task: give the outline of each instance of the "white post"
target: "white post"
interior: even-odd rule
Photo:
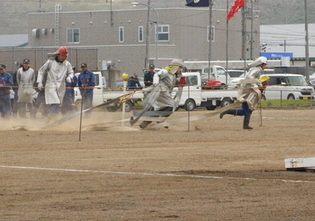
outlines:
[[[128,74],[124,73],[122,74],[123,84],[123,94],[126,94],[126,90],[128,79],[129,78]],[[125,101],[122,105],[122,126],[125,126],[124,120],[125,116]]]

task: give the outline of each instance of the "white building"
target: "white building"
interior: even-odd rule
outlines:
[[[293,58],[305,58],[305,46],[306,44],[305,39],[306,33],[305,28],[305,24],[285,24],[287,25],[281,24],[283,25],[260,25],[260,41],[261,45],[266,44],[264,52],[277,52],[281,53],[286,52],[293,53]],[[309,40],[309,57],[315,57],[315,23],[311,24],[308,24]]]

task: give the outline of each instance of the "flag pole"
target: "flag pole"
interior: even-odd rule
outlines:
[[[228,52],[229,34],[229,19],[226,19],[226,84],[228,84],[228,72],[227,72],[229,67],[228,66],[228,61],[229,57]],[[227,5],[227,15],[229,12],[229,0],[226,1]]]
[[[209,34],[208,38],[209,42],[209,46],[208,63],[208,68],[209,66],[208,73],[208,79],[211,79],[211,69],[210,67],[211,61],[212,41],[212,0],[209,0]]]
[[[246,17],[245,19],[246,15],[246,5],[244,5],[241,10],[242,10],[242,58],[244,61],[244,72],[246,69]],[[246,3],[246,0],[245,1]]]
[[[305,74],[307,82],[309,82],[309,38],[308,33],[309,35],[308,26],[308,15],[307,4],[307,0],[305,0],[304,4],[305,8],[304,6],[305,12],[305,62],[306,72]]]

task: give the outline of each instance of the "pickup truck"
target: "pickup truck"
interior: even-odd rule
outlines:
[[[93,72],[95,77],[95,84],[93,96],[93,106],[95,106],[103,103],[118,97],[124,94],[132,93],[133,91],[128,90],[124,92],[121,88],[107,88],[105,78],[103,77],[101,72]],[[133,106],[138,102],[143,100],[143,94],[141,91],[137,91],[132,95],[131,99],[126,102],[125,103],[125,110],[126,112],[130,112]],[[75,105],[76,103],[79,107],[81,103],[81,96],[80,91],[78,87],[74,87],[75,95]],[[120,106],[116,104],[111,104],[113,105],[107,107],[108,112],[109,111],[116,111],[121,108]],[[75,74],[78,76],[79,74],[80,73]]]
[[[213,79],[221,82],[225,85],[229,85],[231,80],[230,76],[227,72],[224,67],[217,65],[210,65],[210,76],[209,73],[209,68],[208,61],[184,61],[184,68],[185,68],[187,72],[197,72],[201,73],[201,79],[202,83],[206,83],[209,79]]]
[[[237,90],[235,88],[231,89],[226,89],[220,90],[222,89],[202,90],[202,84],[201,77],[199,72],[187,72],[182,74],[186,77],[186,85],[183,89],[181,99],[179,103],[179,107],[183,108],[188,111],[192,111],[197,107],[206,107],[207,110],[213,110],[217,107],[223,107],[229,105],[237,100],[238,94]],[[174,91],[175,93],[176,89],[175,87]]]
[[[213,110],[217,107],[223,107],[228,105],[234,102],[237,98],[238,94],[236,89],[227,89],[221,90],[217,89],[209,90],[203,90],[202,87],[201,76],[199,72],[188,72],[183,74],[183,76],[186,76],[186,85],[183,89],[181,99],[179,103],[179,107],[184,109],[188,111],[192,111],[197,107],[206,107],[207,110]],[[96,79],[96,85],[94,91],[93,102],[93,106],[95,106],[102,103],[113,99],[125,94],[133,92],[128,90],[125,92],[119,88],[106,88],[106,82],[101,73],[102,72],[94,72]],[[144,96],[143,91],[139,90],[132,95],[131,99],[125,102],[125,111],[129,112],[136,103],[143,100]],[[75,103],[79,105],[81,101],[81,97],[79,89],[75,87]],[[107,110],[112,112],[116,111],[121,108],[118,104],[113,104],[112,106],[108,106]],[[176,86],[173,91],[174,97],[178,89]]]

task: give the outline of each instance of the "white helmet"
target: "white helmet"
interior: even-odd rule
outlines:
[[[258,60],[259,58],[262,64],[267,64],[267,58],[263,56],[259,57]]]
[[[258,66],[262,64],[267,64],[267,58],[263,56],[262,56],[258,58],[254,61],[254,62],[249,65],[250,67],[254,67]]]

